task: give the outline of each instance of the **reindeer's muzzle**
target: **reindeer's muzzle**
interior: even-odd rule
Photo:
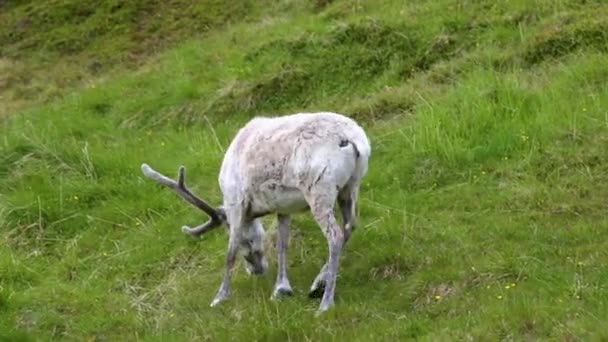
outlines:
[[[246,266],[247,270],[250,274],[257,275],[264,275],[267,269],[269,267],[262,251],[254,251],[244,255],[245,260],[247,261]]]

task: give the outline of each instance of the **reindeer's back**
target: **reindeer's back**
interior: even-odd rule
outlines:
[[[362,128],[351,119],[339,114],[322,112],[324,113],[302,113],[278,117],[262,117],[254,118],[241,128],[227,150],[220,174],[220,185],[224,193],[258,193],[262,196],[267,192],[277,189],[299,188],[316,179],[321,172],[339,173],[343,170],[344,174],[327,175],[347,179],[358,166],[358,158],[363,159],[365,170],[370,152],[369,142]],[[349,141],[354,147],[346,146]],[[235,183],[235,179],[241,180]]]

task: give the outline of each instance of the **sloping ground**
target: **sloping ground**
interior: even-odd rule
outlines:
[[[108,77],[112,71],[138,68],[147,60],[160,52],[185,40],[204,36],[215,30],[220,30],[231,23],[256,21],[265,16],[274,15],[296,5],[282,5],[267,1],[247,1],[227,2],[217,0],[197,2],[179,0],[161,1],[100,1],[63,0],[59,1],[14,1],[0,2],[0,87],[0,97],[3,103],[0,107],[0,116],[13,113],[31,101],[53,101],[75,88],[87,83],[91,78]]]
[[[68,96],[39,103],[16,95],[29,108],[2,120],[0,146],[0,334],[4,339],[135,340],[263,340],[516,339],[599,340],[608,338],[603,318],[607,317],[608,205],[608,56],[607,6],[601,1],[475,1],[423,1],[412,4],[388,1],[339,1],[243,3],[231,8],[205,1],[216,10],[190,8],[187,2],[159,2],[147,7],[138,3],[105,1],[90,14],[93,2],[52,7],[34,1],[0,5],[12,26],[26,19],[37,23],[14,36],[2,34],[2,57],[13,62],[22,56],[34,79],[56,78],[63,65],[71,65],[82,81],[63,85],[57,94]],[[325,240],[308,214],[294,218],[289,256],[289,274],[296,296],[277,303],[269,300],[275,276],[275,222],[268,217],[270,272],[265,278],[248,278],[239,264],[230,301],[215,309],[207,307],[221,281],[227,237],[219,231],[194,242],[179,231],[181,224],[194,224],[205,218],[176,197],[143,178],[138,167],[143,161],[168,174],[186,164],[191,187],[215,203],[221,201],[216,179],[223,152],[240,125],[253,116],[315,110],[340,111],[359,119],[370,135],[373,151],[370,169],[361,190],[360,223],[341,261],[336,307],[318,320],[312,317],[318,303],[304,295],[327,255]],[[167,48],[159,55],[143,53],[137,63],[129,65],[129,55],[145,44]],[[178,42],[207,28],[187,24],[207,16],[210,24],[201,38]],[[86,63],[101,58],[104,67],[93,73]],[[10,81],[3,95],[23,88],[18,81]],[[83,23],[103,22],[102,27],[89,31]],[[58,86],[54,82],[40,85],[41,92]]]

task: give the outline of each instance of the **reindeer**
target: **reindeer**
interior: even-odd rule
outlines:
[[[292,295],[293,291],[287,276],[286,255],[288,244],[291,215],[309,210],[327,238],[330,256],[311,285],[309,297],[323,296],[316,315],[323,313],[334,305],[334,295],[340,253],[355,229],[355,212],[360,184],[367,171],[371,148],[365,132],[355,121],[343,115],[329,112],[314,113],[301,113],[275,117],[255,117],[240,129],[226,151],[219,175],[219,183],[223,197],[223,205],[215,208],[192,193],[185,185],[185,167],[180,166],[177,181],[167,178],[144,163],[141,168],[144,175],[173,190],[185,200],[206,213],[210,218],[207,222],[193,228],[182,226],[182,232],[196,238],[226,223],[229,236],[225,273],[222,283],[210,306],[214,307],[231,296],[230,282],[237,254],[242,247],[246,270],[249,274],[261,275],[266,272],[268,264],[263,251],[265,233],[261,220],[262,216],[276,213],[278,222],[277,230],[278,272],[271,300]],[[338,224],[334,212],[336,201],[339,207],[343,221],[343,231]]]

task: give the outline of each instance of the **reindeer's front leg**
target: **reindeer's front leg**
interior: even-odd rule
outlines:
[[[243,212],[241,207],[232,207],[231,209],[226,211],[227,224],[229,228],[229,240],[226,258],[226,267],[223,281],[215,297],[210,306],[215,306],[221,302],[229,298],[231,293],[230,287],[231,279],[238,251],[239,251],[243,224]]]
[[[238,237],[236,232],[230,231],[229,245],[226,257],[226,265],[225,274],[221,285],[215,297],[210,305],[212,307],[216,306],[221,302],[229,298],[231,293],[230,287],[231,277],[233,272],[237,254],[239,247]]]
[[[282,296],[291,296],[293,293],[287,274],[287,253],[289,234],[290,216],[279,214],[278,217],[278,238],[277,242],[278,260],[278,270],[277,277],[273,293],[271,298],[276,299]]]

